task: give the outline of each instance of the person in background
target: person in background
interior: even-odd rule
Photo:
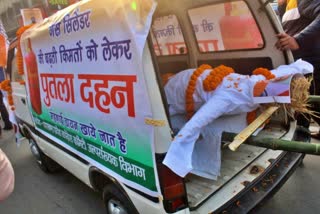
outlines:
[[[0,150],[0,203],[9,196],[12,192],[14,188],[14,172],[11,164],[7,157],[1,149]]]
[[[4,128],[2,129],[7,130],[11,130],[13,127],[9,119],[9,115],[7,110],[4,104],[3,99],[3,94],[1,90],[0,91],[0,109],[1,117],[4,123]],[[0,128],[1,130],[1,126]]]
[[[275,46],[280,50],[291,50],[295,59],[296,60],[300,58],[310,63],[314,66],[313,79],[312,85],[310,89],[310,94],[320,95],[320,0],[278,0],[278,9],[282,24],[285,33],[278,34],[278,41]],[[298,115],[297,120],[299,126],[309,127],[310,123],[310,118],[307,118],[303,115]],[[320,106],[318,103],[314,103],[311,108],[315,113],[320,116]],[[313,117],[313,120],[320,125],[320,117]],[[312,134],[313,137],[320,139],[320,132]]]
[[[3,93],[0,89],[0,114],[2,119],[4,123],[4,128],[5,130],[9,130],[13,128],[11,123],[9,119],[9,115],[5,105],[4,106],[3,97]],[[0,67],[0,83],[5,80],[5,76],[4,69],[3,67]],[[1,135],[1,125],[0,127],[0,137]]]

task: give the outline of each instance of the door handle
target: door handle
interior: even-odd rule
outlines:
[[[25,98],[21,98],[21,101],[25,106],[26,102]]]

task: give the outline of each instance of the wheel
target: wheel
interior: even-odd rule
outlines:
[[[36,159],[37,163],[41,170],[45,172],[46,173],[54,173],[59,171],[63,168],[60,165],[43,153],[38,146],[35,141],[36,140],[30,139],[29,138],[29,143],[30,149],[33,155]]]
[[[110,185],[105,186],[103,190],[103,198],[104,204],[106,208],[107,214],[138,214],[137,210],[136,209],[128,197],[113,184],[108,184]]]
[[[303,126],[298,126],[295,132],[293,140],[294,139],[295,141],[299,141],[307,143],[311,143],[311,135],[309,130],[310,129]],[[301,155],[299,166],[302,167],[304,166],[304,159],[306,156],[306,154],[302,154],[302,157]]]

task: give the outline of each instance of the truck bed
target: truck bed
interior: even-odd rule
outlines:
[[[196,208],[209,198],[222,188],[226,184],[230,181],[239,173],[247,169],[249,176],[250,174],[250,169],[247,167],[262,154],[268,149],[249,145],[242,144],[236,152],[231,151],[226,147],[222,147],[222,153],[221,174],[216,181],[204,178],[191,174],[186,177],[186,185],[188,197],[189,205],[192,208]],[[259,136],[267,135],[269,137],[279,138],[283,136],[287,131],[281,127],[269,126],[263,130],[259,134]]]

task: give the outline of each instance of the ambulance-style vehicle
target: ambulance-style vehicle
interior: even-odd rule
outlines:
[[[84,0],[60,11],[24,32],[19,40],[13,42],[10,49],[7,70],[12,82],[16,120],[22,133],[29,141],[31,150],[42,170],[52,173],[63,167],[96,191],[100,191],[108,213],[231,213],[245,213],[252,210],[264,199],[281,186],[302,160],[303,154],[277,151],[243,144],[236,153],[221,145],[221,171],[216,180],[189,174],[182,179],[162,163],[176,131],[174,122],[169,116],[163,78],[169,73],[178,73],[183,70],[208,64],[214,67],[222,64],[232,67],[239,73],[248,74],[258,67],[272,68],[293,62],[291,53],[277,50],[274,45],[277,39],[276,34],[281,32],[281,25],[267,0],[196,0]],[[308,135],[296,127],[296,123],[280,112],[258,133],[280,139],[308,141]],[[19,46],[21,50],[24,66],[24,75],[19,75],[16,63],[19,58],[16,53]],[[232,123],[232,118],[225,117],[224,124]]]

